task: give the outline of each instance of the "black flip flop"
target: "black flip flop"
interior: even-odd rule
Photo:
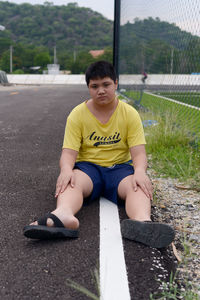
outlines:
[[[78,230],[74,230],[66,228],[65,228],[63,224],[59,218],[53,214],[49,213],[45,217],[38,219],[38,225],[28,225],[24,227],[24,234],[27,238],[36,239],[42,239],[40,240],[48,239],[69,238],[77,238],[79,233]],[[52,227],[47,226],[47,220],[48,218],[52,219],[54,223],[54,226]]]
[[[174,230],[169,225],[160,223],[155,223],[150,221],[144,222],[137,221],[129,219],[127,219],[122,221],[121,225],[121,229],[122,235],[125,238],[139,242],[140,242],[148,246],[155,248],[160,248],[167,247],[173,240],[175,236]]]

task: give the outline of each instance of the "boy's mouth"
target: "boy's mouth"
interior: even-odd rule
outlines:
[[[100,99],[105,99],[106,97],[106,95],[102,95],[102,96],[97,97]]]

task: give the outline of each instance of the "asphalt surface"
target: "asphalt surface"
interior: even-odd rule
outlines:
[[[91,274],[99,263],[99,205],[98,201],[82,209],[78,214],[80,222],[80,238],[73,240],[47,241],[34,241],[27,239],[23,236],[23,227],[28,224],[34,219],[54,209],[56,201],[54,197],[55,185],[59,170],[59,163],[66,118],[73,107],[88,98],[88,92],[85,86],[33,86],[28,88],[0,87],[0,161],[1,165],[0,182],[1,213],[0,230],[0,300],[56,299],[65,300],[73,299],[80,300],[89,298],[67,285],[67,278],[84,286],[91,291],[96,293],[95,283]],[[125,256],[128,274],[131,299],[137,300],[148,299],[151,292],[156,292],[159,286],[158,275],[164,271],[155,266],[155,259],[161,263],[166,275],[164,279],[168,279],[171,271],[174,266],[170,249],[164,249],[158,250],[150,248],[138,243],[127,241],[124,241]],[[119,209],[121,219],[126,218],[124,208]]]

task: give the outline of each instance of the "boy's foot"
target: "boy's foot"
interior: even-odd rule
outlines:
[[[121,225],[121,229],[122,235],[125,238],[139,242],[140,242],[148,246],[155,248],[162,248],[168,246],[173,240],[175,236],[174,230],[168,225],[159,223],[154,223],[150,221],[144,222],[128,219],[122,221]]]
[[[45,216],[45,217],[41,218],[38,220],[36,226],[35,224],[31,224],[27,226],[24,227],[24,234],[27,238],[38,239],[48,239],[69,238],[74,238],[78,237],[78,231],[79,230],[66,228],[59,218],[55,215],[51,213],[50,213]],[[47,226],[47,220],[50,219],[53,221],[53,226]]]

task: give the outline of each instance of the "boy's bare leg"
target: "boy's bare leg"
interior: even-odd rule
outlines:
[[[151,221],[151,200],[143,193],[142,189],[138,187],[137,191],[135,193],[132,183],[132,175],[123,179],[120,183],[118,189],[118,193],[120,197],[126,201],[126,213],[130,219],[123,220],[121,224],[121,228],[122,236],[127,239],[142,243],[148,246],[155,248],[162,248],[167,246],[173,241],[175,234],[173,229],[167,224],[149,222],[151,223],[144,223],[144,221]]]
[[[59,194],[58,198],[57,199],[57,204],[56,208],[52,213],[58,217],[62,222],[66,228],[75,229],[79,228],[79,222],[75,215],[81,208],[83,204],[83,198],[88,197],[91,193],[93,188],[93,184],[92,181],[89,176],[80,170],[76,169],[73,171],[75,175],[75,186],[72,188],[69,184],[63,193]],[[53,221],[50,219],[47,220],[47,225],[49,226],[53,226]],[[30,225],[37,225],[37,222],[35,222]]]
[[[151,220],[151,201],[139,187],[138,188],[136,192],[134,191],[132,181],[132,175],[125,177],[120,183],[118,187],[118,194],[121,199],[125,200],[125,204],[126,212],[129,218],[135,220],[142,221],[146,221]]]

